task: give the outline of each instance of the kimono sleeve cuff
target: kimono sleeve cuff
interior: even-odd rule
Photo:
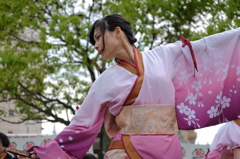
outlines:
[[[37,154],[40,159],[48,159],[46,158],[51,159],[49,158],[54,159],[77,159],[74,157],[69,155],[64,151],[63,150],[55,140],[51,140],[51,141],[47,143],[44,147],[42,146],[34,146],[27,150],[27,152],[29,152],[33,151]]]

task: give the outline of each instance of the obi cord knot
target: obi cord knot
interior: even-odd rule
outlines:
[[[198,72],[197,64],[195,56],[191,43],[188,39],[185,39],[183,35],[180,35],[180,38],[182,41],[183,42],[182,47],[185,47],[187,45],[189,47],[191,54],[194,66],[194,69]],[[194,72],[194,78],[195,76],[195,70]]]

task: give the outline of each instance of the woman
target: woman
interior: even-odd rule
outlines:
[[[5,152],[5,151],[1,149],[4,147],[9,147],[10,143],[10,142],[7,136],[4,134],[0,132],[0,159],[17,159],[17,156],[9,152]]]
[[[35,146],[28,151],[34,151],[37,155],[32,155],[32,159],[35,157],[57,159],[82,158],[97,136],[103,122],[108,135],[112,140],[109,149],[105,154],[105,158],[118,159],[137,158],[152,159],[182,159],[182,150],[178,139],[174,132],[175,111],[176,109],[178,125],[180,129],[193,129],[207,126],[219,123],[217,117],[223,113],[215,113],[213,118],[210,108],[214,107],[213,103],[217,101],[214,97],[220,94],[222,98],[225,97],[225,88],[222,82],[229,79],[225,74],[233,71],[235,74],[234,79],[239,78],[238,69],[239,58],[232,58],[240,54],[233,46],[238,46],[239,33],[239,29],[224,33],[208,37],[192,43],[182,37],[181,38],[183,42],[179,41],[175,43],[157,47],[152,50],[141,52],[134,47],[135,39],[129,22],[121,16],[117,14],[112,14],[98,20],[94,23],[90,33],[90,41],[101,56],[106,60],[116,58],[117,63],[106,70],[93,84],[80,108],[67,127],[52,141],[44,147]],[[220,61],[214,54],[220,49],[223,53],[219,55],[224,56],[220,63],[209,65],[206,60]],[[238,80],[233,80],[225,85],[230,86],[234,85],[234,90],[240,91],[240,86]],[[222,41],[215,40],[223,38],[232,44],[230,46],[226,45],[222,48]],[[235,65],[227,70],[222,69],[222,63]],[[235,94],[231,94],[231,98],[237,99]],[[218,104],[226,106],[226,101]],[[231,115],[233,119],[240,113]],[[218,69],[218,74],[212,73]],[[196,54],[196,59],[193,51],[194,50]],[[237,109],[234,106],[231,110]],[[227,48],[228,52],[224,52]],[[239,102],[235,100],[234,103]]]

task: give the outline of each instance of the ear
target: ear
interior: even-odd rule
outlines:
[[[122,30],[121,29],[118,25],[115,29],[115,31],[117,39],[120,38]]]

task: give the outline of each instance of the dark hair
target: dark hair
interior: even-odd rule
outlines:
[[[7,136],[4,134],[0,132],[0,141],[4,147],[8,147],[10,144],[10,142]]]
[[[97,157],[96,157],[92,154],[89,153],[85,155],[83,159],[97,159]]]
[[[101,31],[103,38],[106,30],[111,31],[111,32],[115,30],[116,27],[120,27],[121,29],[125,34],[130,44],[133,45],[137,40],[134,36],[133,31],[130,25],[130,22],[129,22],[124,18],[120,15],[118,14],[110,14],[112,15],[108,15],[103,18],[96,21],[94,23],[92,27],[89,35],[90,41],[92,45],[95,45],[94,34],[94,30],[99,27]],[[103,39],[103,45],[104,43],[103,49],[103,51],[105,47],[104,38]]]

